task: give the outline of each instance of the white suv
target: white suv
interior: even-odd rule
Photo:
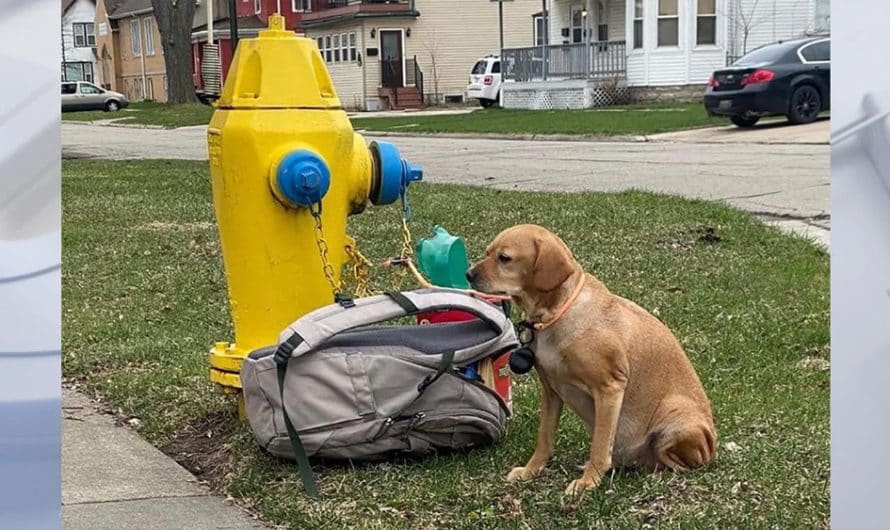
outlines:
[[[469,77],[469,84],[467,88],[467,99],[473,98],[478,99],[481,106],[487,108],[499,103],[501,83],[501,62],[499,57],[495,55],[491,55],[478,60],[475,64]]]

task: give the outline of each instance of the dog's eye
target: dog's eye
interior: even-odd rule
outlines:
[[[499,253],[498,256],[498,260],[502,263],[509,263],[512,259],[511,257],[503,253]]]

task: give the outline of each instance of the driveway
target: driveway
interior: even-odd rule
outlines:
[[[715,142],[695,140],[693,133],[708,134],[702,131],[681,133],[689,136],[649,142],[568,142],[499,140],[462,138],[408,137],[392,138],[406,156],[425,167],[427,181],[469,184],[505,189],[552,191],[619,191],[635,188],[710,200],[719,200],[756,214],[763,220],[788,231],[803,233],[823,243],[826,247],[830,244],[829,175],[830,148],[828,144],[750,142],[752,138],[775,134],[785,140],[800,127],[770,126],[762,130],[747,131],[752,137],[710,128],[713,137],[733,137],[735,141]],[[204,126],[169,130],[122,128],[62,122],[63,157],[127,159],[154,158],[207,159]],[[827,121],[804,127],[827,129]]]
[[[659,134],[648,137],[650,141],[663,141],[693,143],[728,143],[791,144],[828,144],[830,135],[830,120],[825,117],[810,124],[804,125],[791,125],[784,119],[774,119],[760,123],[754,127],[749,129],[740,128],[733,125],[716,128],[710,128]]]

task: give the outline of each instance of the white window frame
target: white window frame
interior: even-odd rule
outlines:
[[[144,87],[142,78],[136,78],[134,84],[135,100],[140,101],[144,99]]]
[[[146,80],[145,95],[145,99],[154,100],[153,79],[154,78],[148,77]]]
[[[349,42],[349,62],[357,62],[358,53],[357,50],[357,32],[351,32],[348,34]]]
[[[800,47],[797,51],[797,54],[802,64],[829,64],[831,60],[825,61],[811,61],[806,59],[803,54],[803,50],[812,46],[825,42],[830,42],[831,38],[824,38],[812,42]]]
[[[634,0],[633,16],[631,24],[632,32],[631,50],[643,50],[645,47],[645,23],[644,19],[645,9],[645,0]],[[639,22],[639,46],[636,45],[637,41],[637,22]]]
[[[254,0],[254,10],[255,14],[260,14],[262,11],[262,0]]]
[[[312,11],[311,4],[311,0],[292,0],[292,12],[297,13],[307,13]]]
[[[131,44],[131,50],[134,57],[142,57],[141,27],[141,21],[138,19],[131,19],[130,22]]]
[[[718,28],[717,23],[718,21],[717,16],[719,0],[713,0],[714,4],[714,12],[702,14],[699,10],[699,0],[696,0],[695,5],[696,12],[695,21],[696,26],[695,29],[695,43],[696,47],[715,47],[718,43]],[[714,22],[713,42],[709,43],[701,43],[698,41],[699,31],[699,23],[702,18],[711,18]]]
[[[74,47],[79,48],[90,48],[95,47],[96,43],[95,38],[95,25],[91,22],[77,22],[72,24],[72,35]],[[78,37],[80,37],[82,43],[78,44]]]
[[[341,51],[341,62],[347,63],[350,62],[349,55],[349,48],[348,44],[349,34],[347,33],[340,33]]]
[[[334,34],[332,37],[333,63],[337,63],[341,62],[340,51],[341,46],[340,45],[340,34]]]
[[[660,3],[665,0],[656,0],[656,5],[657,9],[656,13],[657,17],[656,30],[656,46],[659,48],[678,48],[680,45],[680,36],[681,32],[680,23],[680,18],[679,14],[682,0],[674,0],[676,4],[676,13],[672,15],[662,15]],[[660,22],[663,20],[668,20],[673,19],[677,21],[676,44],[660,44],[661,31]]]
[[[324,57],[326,63],[331,63],[333,58],[332,47],[332,39],[331,35],[327,35],[324,37],[325,41],[325,53]]]
[[[153,37],[153,17],[145,17],[142,19],[144,40],[144,51],[146,56],[153,56],[156,52]]]

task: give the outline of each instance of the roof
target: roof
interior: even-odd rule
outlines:
[[[61,10],[62,14],[63,14],[78,0],[61,0]],[[95,0],[90,0],[94,3],[95,3]]]
[[[256,15],[237,17],[237,24],[239,32],[243,29],[264,29],[268,26],[262,22]],[[227,16],[226,18],[215,20],[213,24],[214,31],[223,30],[230,30],[230,24],[229,19]],[[207,23],[192,28],[192,32],[206,31],[207,27]]]
[[[106,11],[109,19],[119,19],[134,14],[154,11],[151,0],[106,0]]]

